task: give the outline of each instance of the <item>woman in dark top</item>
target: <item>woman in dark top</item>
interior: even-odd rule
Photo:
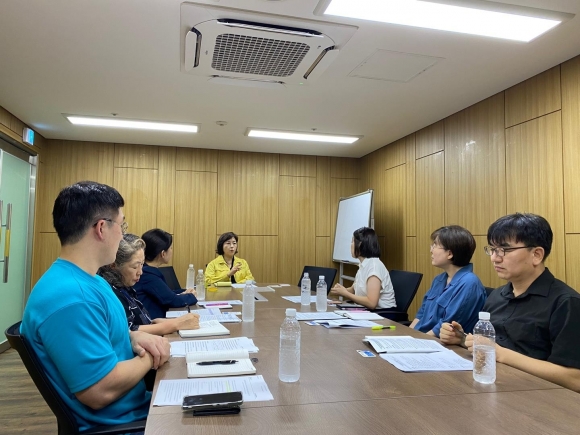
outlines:
[[[164,277],[158,268],[170,262],[173,254],[172,241],[172,235],[160,229],[152,229],[143,234],[142,238],[145,243],[145,263],[143,267],[143,274],[134,287],[137,293],[137,297],[143,304],[153,318],[160,318],[165,317],[166,311],[170,308],[178,308],[197,304],[195,290],[173,290],[169,288]]]
[[[152,318],[148,311],[138,299],[135,291],[132,286],[140,280],[145,257],[144,251],[145,247],[144,241],[134,234],[126,234],[121,241],[117,253],[115,263],[100,268],[98,274],[110,284],[114,292],[121,302],[125,310],[130,330],[138,330],[157,335],[165,335],[181,329],[199,329],[199,315],[190,313],[173,319],[157,318]]]

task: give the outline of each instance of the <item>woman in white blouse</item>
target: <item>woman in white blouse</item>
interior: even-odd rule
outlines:
[[[375,231],[370,228],[364,227],[354,231],[351,246],[351,254],[353,258],[357,258],[360,261],[359,270],[356,274],[353,286],[346,288],[339,284],[337,284],[332,288],[330,293],[347,298],[358,304],[362,305],[370,309],[381,308],[391,308],[396,307],[394,292],[390,277],[388,271],[379,258],[380,254],[380,248]]]

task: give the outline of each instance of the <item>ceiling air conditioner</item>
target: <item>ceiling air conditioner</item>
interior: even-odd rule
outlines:
[[[279,87],[288,84],[308,84],[320,76],[338,55],[339,50],[350,38],[358,28],[351,26],[239,10],[187,3],[182,3],[181,8],[182,54],[181,70],[186,73],[208,77],[211,82],[266,87]]]

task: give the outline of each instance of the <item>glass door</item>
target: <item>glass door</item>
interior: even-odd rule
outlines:
[[[0,149],[0,215],[1,219],[0,244],[0,346],[5,341],[4,330],[22,319],[25,296],[29,293],[31,261],[30,242],[32,235],[31,214],[31,193],[34,187],[31,183],[31,177],[35,172],[35,168],[28,162]]]

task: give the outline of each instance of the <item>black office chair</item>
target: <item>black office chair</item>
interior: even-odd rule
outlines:
[[[321,274],[325,277],[325,281],[327,285],[327,295],[332,287],[337,273],[337,269],[323,267],[309,266],[305,266],[303,270],[298,283],[298,287],[301,287],[301,284],[304,273],[308,273],[311,281],[311,289],[313,292],[316,288],[316,283],[318,282],[318,278]]]
[[[372,310],[383,317],[406,325],[410,324],[407,311],[415,296],[422,280],[423,274],[415,272],[402,271],[398,270],[391,270],[389,273],[394,290],[397,308],[383,308]]]
[[[495,289],[492,287],[485,287],[485,289],[487,297],[489,297],[492,292]]]
[[[140,432],[144,431],[146,421],[143,420],[125,424],[110,426],[99,426],[83,431],[79,431],[78,423],[71,411],[59,395],[46,374],[41,362],[30,345],[25,338],[20,332],[20,321],[7,329],[5,333],[9,343],[19,354],[24,364],[36,386],[46,402],[56,416],[58,427],[58,435],[65,435],[74,434],[93,435],[106,434],[108,435]]]
[[[164,277],[169,288],[173,290],[179,290],[184,288],[182,287],[181,287],[173,267],[171,266],[167,266],[165,267],[159,267],[158,269],[162,274]]]

